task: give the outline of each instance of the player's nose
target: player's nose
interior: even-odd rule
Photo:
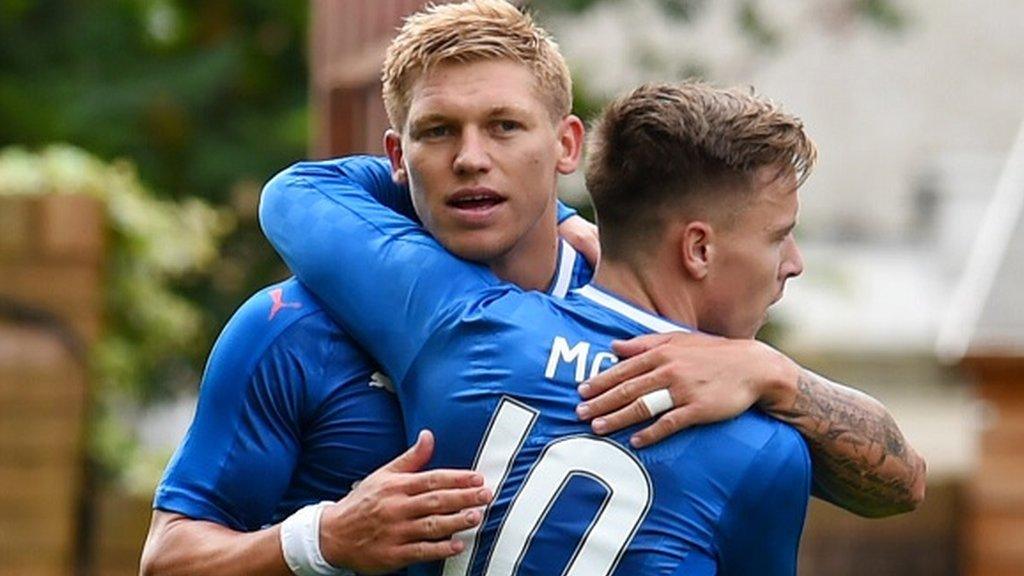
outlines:
[[[475,129],[467,129],[463,132],[453,164],[454,171],[459,174],[470,174],[484,172],[490,169],[491,161],[489,153],[487,149],[485,136]]]
[[[784,259],[780,276],[784,279],[799,276],[804,271],[804,262],[802,253],[794,237],[790,236],[788,240]]]

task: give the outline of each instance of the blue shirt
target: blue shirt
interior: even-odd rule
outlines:
[[[278,522],[308,503],[342,498],[360,480],[401,452],[405,445],[400,411],[389,383],[376,373],[375,366],[356,343],[325,313],[316,299],[294,278],[258,292],[239,309],[224,328],[208,359],[193,423],[166,470],[155,496],[155,508],[222,524],[237,530],[249,531]]]
[[[811,480],[809,455],[802,439],[792,428],[752,410],[728,422],[686,430],[654,446],[637,451],[628,447],[629,429],[606,438],[593,436],[575,414],[577,383],[617,361],[609,351],[612,340],[648,333],[687,329],[655,316],[595,286],[584,286],[561,301],[500,283],[486,268],[454,258],[412,223],[374,202],[364,191],[341,178],[326,182],[309,165],[299,164],[278,175],[265,188],[260,215],[265,232],[289,265],[394,378],[409,434],[430,427],[438,437],[432,466],[471,466],[481,471],[497,495],[480,529],[463,534],[468,549],[445,563],[412,568],[422,574],[674,574],[690,576],[717,574],[795,575],[797,549]]]
[[[278,522],[306,504],[344,497],[354,484],[399,454],[406,445],[404,427],[390,381],[342,328],[329,318],[318,302],[297,280],[291,279],[258,292],[242,305],[223,329],[207,362],[194,421],[166,470],[155,496],[153,507],[247,531]],[[361,157],[345,161],[335,160],[313,163],[327,181],[345,175],[344,165],[360,167],[358,181],[374,198],[414,219],[407,189],[392,184],[388,162],[383,158]],[[590,267],[564,242],[550,292],[559,297],[589,279]]]

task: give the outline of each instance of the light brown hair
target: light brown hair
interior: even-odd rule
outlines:
[[[410,102],[410,90],[416,79],[438,64],[504,59],[527,66],[536,78],[539,95],[546,100],[553,119],[560,119],[569,114],[572,106],[571,83],[568,68],[556,44],[549,34],[534,23],[533,18],[505,0],[472,0],[453,4],[431,5],[407,18],[398,35],[388,48],[382,73],[383,99],[392,128],[401,131],[407,118]]]
[[[591,133],[585,173],[587,187],[593,200],[601,229],[602,254],[617,257],[657,237],[663,230],[666,216],[689,210],[694,214],[706,214],[708,209],[721,206],[740,207],[744,204],[735,191],[753,190],[753,174],[759,167],[778,166],[781,174],[793,169],[800,185],[807,178],[816,160],[816,149],[799,118],[783,112],[777,104],[748,90],[715,88],[702,82],[690,81],[678,84],[647,84],[612,102],[602,112]]]

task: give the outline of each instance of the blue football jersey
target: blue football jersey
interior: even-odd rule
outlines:
[[[429,427],[438,436],[433,466],[473,467],[482,472],[496,495],[481,528],[463,534],[467,550],[446,562],[412,569],[422,574],[623,574],[793,574],[811,478],[807,447],[795,430],[752,410],[728,422],[686,430],[652,447],[634,451],[627,443],[632,429],[602,439],[576,418],[577,383],[615,363],[610,341],[647,333],[686,329],[643,310],[595,286],[584,286],[561,301],[501,283],[488,269],[451,256],[416,225],[386,209],[346,179],[319,180],[301,163],[274,178],[264,190],[260,220],[271,242],[297,274],[394,378],[410,435]]]
[[[342,498],[360,480],[399,454],[407,443],[397,402],[389,380],[344,330],[328,317],[318,302],[297,280],[291,279],[258,292],[239,308],[220,334],[205,369],[196,414],[187,434],[173,457],[156,492],[153,507],[247,531],[278,522],[308,503]],[[388,161],[377,156],[310,163],[326,181],[346,175],[345,167],[359,166],[359,183],[375,200],[409,218],[415,218],[407,189],[392,183]],[[563,298],[570,288],[586,284],[592,269],[567,243],[563,243],[549,292]]]
[[[257,292],[233,315],[216,342],[205,369],[194,420],[170,463],[156,492],[153,507],[247,531],[278,522],[306,504],[344,497],[354,484],[404,450],[406,443],[399,406],[389,383],[355,342],[325,313],[316,299],[294,278]]]

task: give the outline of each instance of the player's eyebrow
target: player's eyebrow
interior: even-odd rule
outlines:
[[[488,115],[491,117],[513,115],[521,115],[527,113],[523,108],[516,106],[502,105],[490,109]]]
[[[426,125],[441,123],[448,121],[448,117],[439,113],[432,113],[426,115],[412,118],[409,122],[410,127],[414,129]]]

